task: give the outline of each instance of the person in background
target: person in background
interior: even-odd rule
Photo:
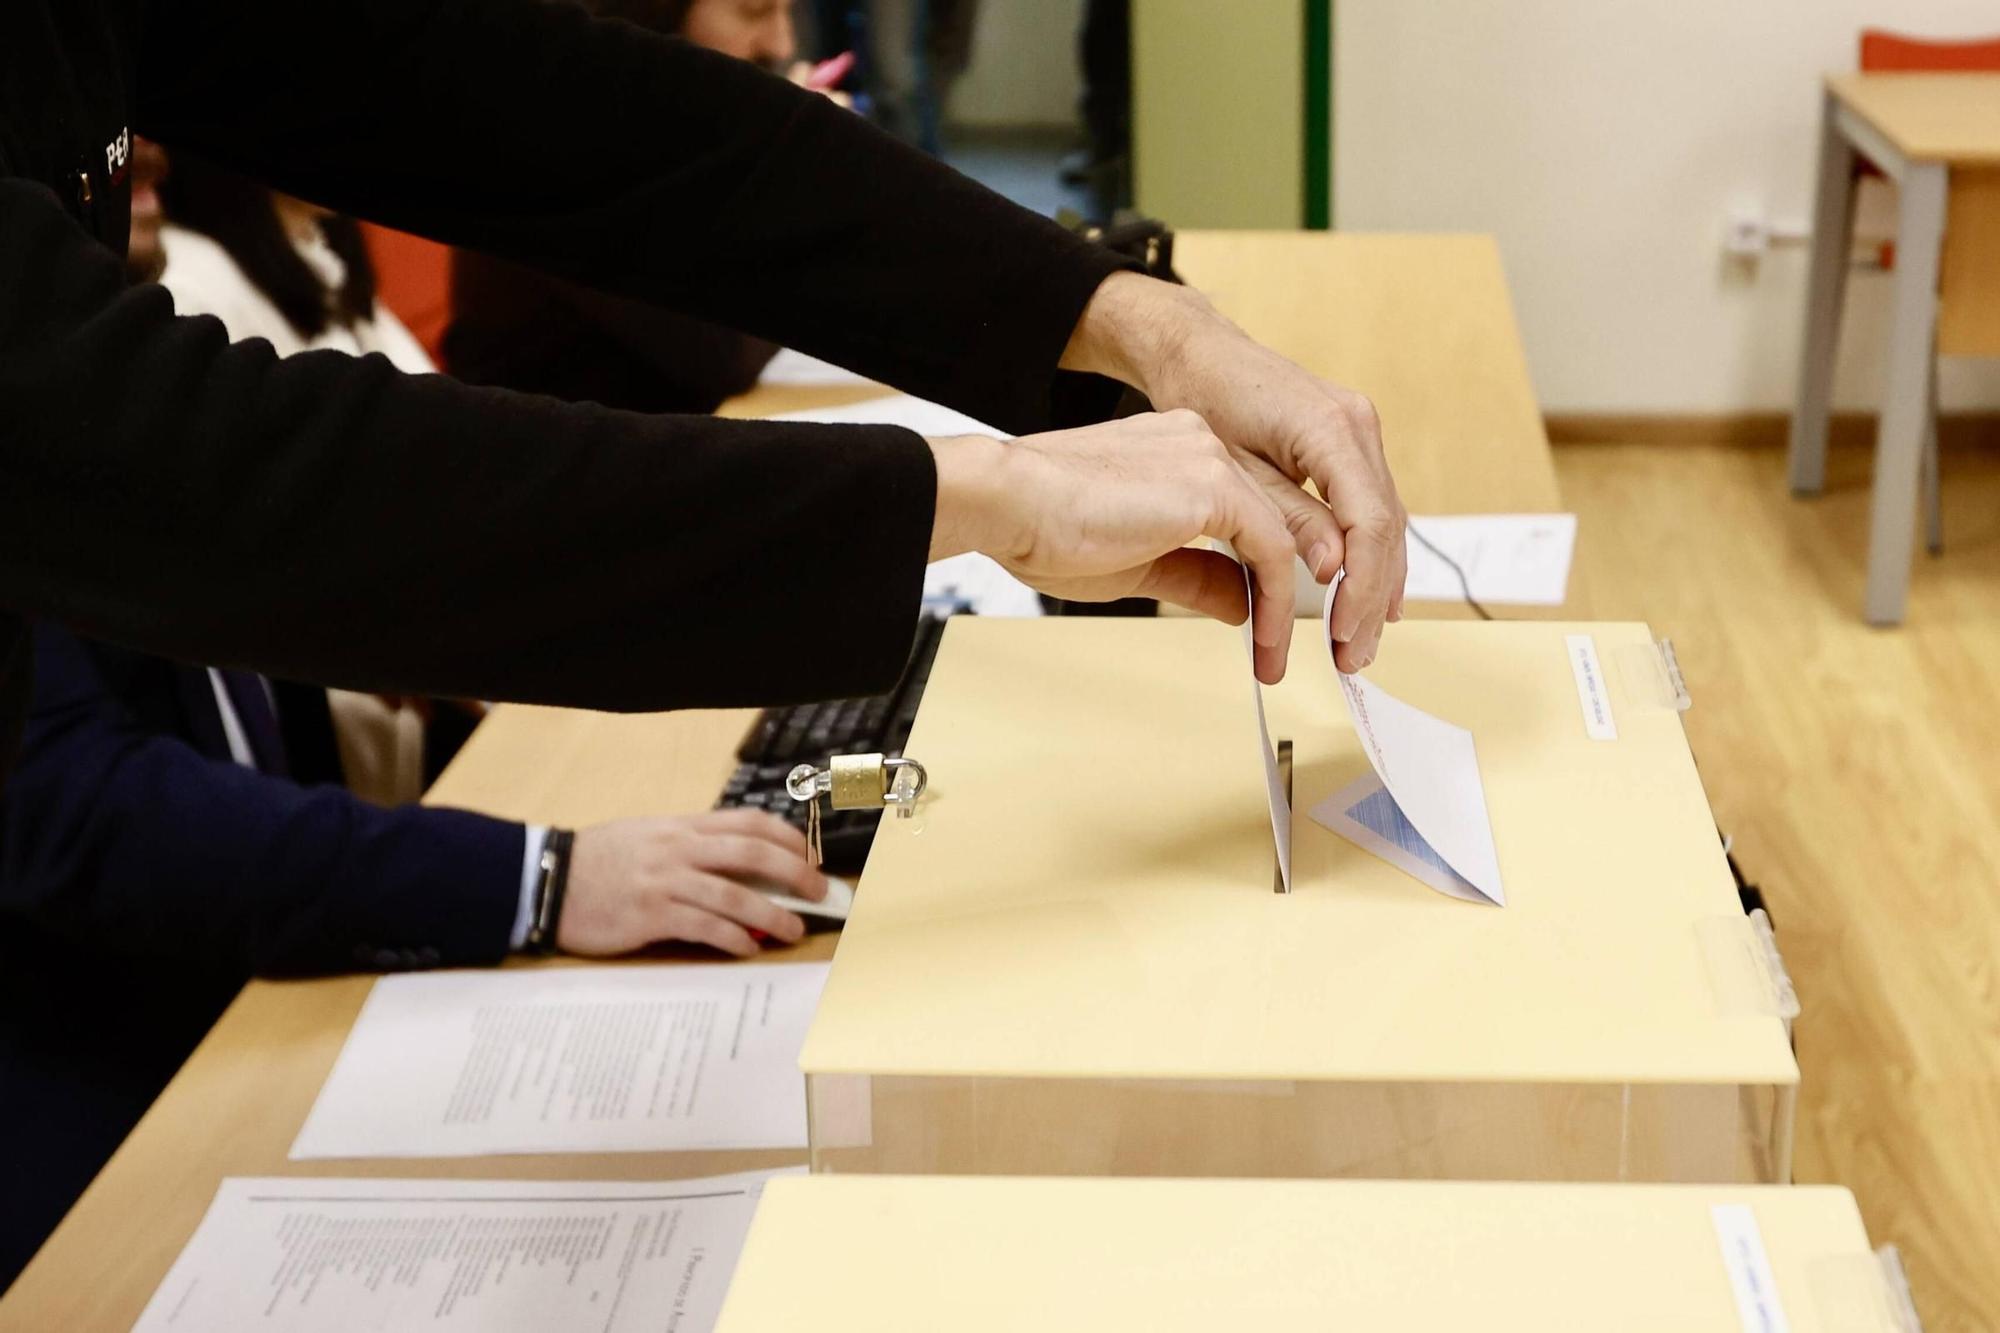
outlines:
[[[571,401],[656,413],[705,413],[752,387],[778,348],[762,339],[646,303],[612,296],[479,252],[460,250],[452,255],[452,320],[442,340],[446,370],[465,382],[542,393]],[[770,70],[803,85],[811,77],[811,66],[798,61],[790,0],[583,0],[584,7],[604,17],[616,17]]]
[[[197,154],[184,151],[170,157],[158,190],[165,217],[158,241],[162,257],[158,279],[173,295],[178,314],[219,317],[233,341],[262,337],[281,357],[323,348],[359,355],[377,351],[405,373],[433,373],[437,368],[406,328],[376,300],[374,275],[355,222],[322,207],[282,194]]]
[[[936,157],[943,152],[943,116],[953,87],[970,65],[978,15],[976,0],[816,0],[810,10],[818,53],[823,60],[851,50],[857,58],[854,81],[860,106],[875,124]]]
[[[4,1289],[250,976],[491,964],[530,945],[530,911],[550,830],[443,808],[378,808],[344,786],[352,747],[337,744],[327,691],[236,670],[185,665],[80,638],[46,623],[32,629],[33,693],[18,766],[0,798],[0,1177],[8,1182],[0,1222],[0,1289]],[[135,277],[159,273],[181,307],[221,316],[235,339],[265,338],[280,350],[380,351],[408,371],[430,368],[412,339],[375,301],[353,223],[255,184],[191,154],[165,155],[140,143],[130,252]],[[758,890],[767,885],[816,901],[827,891],[796,830],[762,812],[737,811],[608,823],[574,833],[565,900],[551,943],[566,952],[604,956],[677,941],[750,956],[762,937],[795,942],[805,926]],[[150,205],[159,186],[169,221]]]
[[[1131,74],[1130,0],[1086,0],[1077,40],[1078,62],[1083,85],[1078,104],[1087,138],[1086,147],[1064,159],[1060,175],[1064,183],[1089,186],[1099,211],[1106,215],[1130,204]]]
[[[357,222],[311,203],[277,192],[195,153],[168,154],[142,137],[136,143],[158,176],[150,239],[142,239],[142,222],[135,207],[132,253],[153,253],[152,276],[171,292],[179,314],[218,317],[233,340],[263,339],[282,357],[311,349],[383,354],[398,370],[417,375],[438,369],[408,329],[375,296],[375,277]],[[452,756],[482,710],[470,701],[434,708],[430,702],[329,690],[343,770],[350,789],[382,805],[413,800]]]
[[[166,173],[166,157],[164,150],[150,140],[134,136],[131,171],[130,238],[126,258],[127,276],[133,284],[156,280],[165,262],[161,241],[164,219],[160,187]]]

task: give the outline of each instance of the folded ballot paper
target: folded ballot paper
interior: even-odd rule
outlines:
[[[1358,675],[1338,675],[1348,712],[1373,770],[1309,810],[1311,819],[1450,897],[1505,906],[1505,898],[1472,733],[1407,704]],[[1290,806],[1266,722],[1261,689],[1253,677],[1275,845],[1286,891],[1291,889]],[[1330,654],[1333,646],[1331,619],[1339,578],[1326,591],[1322,613],[1323,636]],[[1245,642],[1251,645],[1249,622],[1245,622]]]

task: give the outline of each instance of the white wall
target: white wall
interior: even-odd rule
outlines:
[[[1731,207],[1758,206],[1775,222],[1809,222],[1820,73],[1854,66],[1858,30],[1871,23],[1941,37],[2000,32],[2000,5],[1984,0],[1335,0],[1335,221],[1343,229],[1480,230],[1499,236],[1539,393],[1549,412],[1722,413],[1790,408],[1803,306],[1805,251],[1776,251],[1747,272],[1723,261],[1719,238]],[[1878,399],[1889,279],[1857,273],[1851,285],[1837,396],[1840,406],[1873,406]],[[2000,405],[2000,362],[1947,362],[1943,394],[1948,409]]]

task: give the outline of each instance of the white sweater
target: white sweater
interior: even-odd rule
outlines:
[[[226,250],[207,235],[169,224],[160,233],[166,263],[159,281],[171,292],[179,314],[216,316],[223,322],[232,341],[266,338],[281,357],[308,350],[331,349],[358,355],[379,351],[405,373],[433,373],[437,368],[410,332],[378,301],[370,318],[351,325],[332,323],[312,340],[303,339],[278,309],[246,276]],[[345,281],[345,268],[339,257],[315,234],[310,243],[295,242],[302,258],[336,291]]]

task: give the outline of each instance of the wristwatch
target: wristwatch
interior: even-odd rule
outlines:
[[[571,830],[551,828],[545,839],[539,861],[539,875],[534,894],[530,925],[522,952],[539,955],[553,954],[557,949],[557,939],[566,892],[574,835]]]

